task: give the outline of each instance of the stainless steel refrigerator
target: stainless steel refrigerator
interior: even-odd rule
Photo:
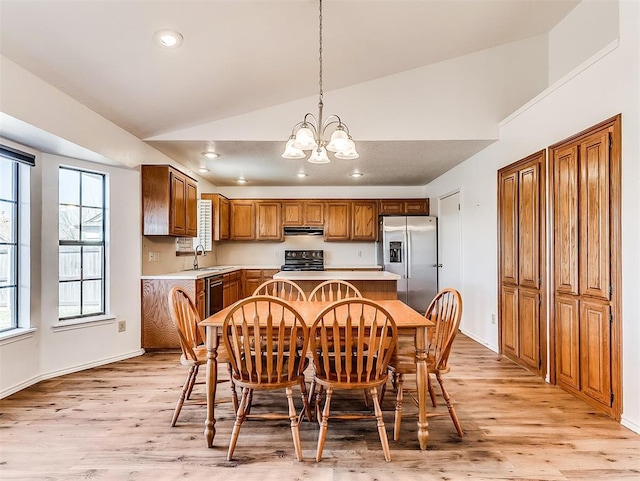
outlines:
[[[398,293],[398,298],[419,312],[424,313],[432,300],[438,292],[437,231],[437,218],[430,216],[382,216],[381,220],[377,253],[378,264],[383,266],[383,270],[401,275],[397,283]]]

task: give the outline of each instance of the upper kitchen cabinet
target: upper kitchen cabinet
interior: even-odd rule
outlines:
[[[323,226],[324,222],[324,205],[322,201],[304,200],[288,200],[282,202],[282,216],[283,226]]]
[[[193,237],[197,236],[197,181],[168,165],[141,165],[143,216],[143,235],[159,235]]]
[[[374,200],[355,200],[352,205],[352,229],[351,240],[356,241],[376,241],[378,232],[378,215],[377,202]]]
[[[429,199],[419,199],[386,199],[380,200],[379,206],[379,211],[380,215],[429,215]]]
[[[256,240],[283,241],[282,216],[282,204],[278,201],[258,201],[256,204]]]
[[[230,240],[255,240],[256,236],[256,202],[252,200],[234,200],[230,200]]]
[[[351,215],[352,201],[330,201],[325,203],[324,236],[324,241],[347,241],[351,240]]]
[[[215,241],[230,240],[230,201],[222,195],[218,194],[201,194],[201,199],[206,200],[211,200],[212,204],[212,239]]]

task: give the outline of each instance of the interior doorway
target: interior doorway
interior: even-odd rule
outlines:
[[[438,289],[442,289],[446,287],[450,287],[460,291],[461,289],[461,271],[462,263],[461,240],[461,215],[460,190],[440,198],[438,206]]]

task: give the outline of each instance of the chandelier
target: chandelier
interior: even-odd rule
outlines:
[[[319,0],[319,92],[318,113],[317,117],[310,113],[306,113],[302,121],[295,125],[285,147],[282,157],[286,159],[302,159],[308,155],[303,151],[311,151],[308,162],[318,164],[323,164],[331,162],[326,151],[333,152],[336,159],[355,159],[359,157],[347,126],[342,121],[339,116],[332,114],[323,120],[322,45],[322,0]],[[329,141],[325,140],[329,133],[332,132]]]

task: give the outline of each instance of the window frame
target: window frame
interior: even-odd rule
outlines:
[[[20,262],[20,210],[19,206],[20,200],[20,170],[18,162],[2,155],[0,161],[7,161],[11,163],[14,198],[10,199],[0,198],[0,200],[13,204],[13,229],[12,236],[13,242],[0,242],[1,245],[13,246],[14,253],[11,272],[14,283],[0,286],[0,289],[5,289],[13,287],[13,308],[11,314],[12,319],[10,325],[5,329],[0,329],[0,334],[4,334],[20,327],[20,268],[19,270]]]
[[[107,241],[106,237],[107,229],[107,208],[106,204],[107,196],[107,177],[105,173],[67,165],[58,165],[58,174],[63,170],[74,171],[80,173],[79,194],[79,204],[61,204],[60,195],[58,191],[58,216],[62,205],[71,205],[79,208],[79,240],[62,240],[58,229],[58,294],[62,283],[80,282],[80,315],[60,317],[60,296],[58,295],[58,321],[62,323],[90,318],[104,317],[107,313]],[[82,240],[82,211],[83,207],[95,209],[95,206],[82,206],[82,194],[83,184],[82,177],[84,173],[101,177],[102,187],[101,207],[102,214],[101,241]],[[61,247],[80,247],[80,276],[76,279],[61,280],[60,271]],[[82,253],[84,247],[95,247],[101,247],[102,251],[101,262],[101,274],[99,278],[91,277],[85,280],[82,263]],[[83,313],[83,290],[85,281],[101,279],[101,290],[100,297],[101,309],[95,312]],[[58,186],[60,177],[58,175]]]

